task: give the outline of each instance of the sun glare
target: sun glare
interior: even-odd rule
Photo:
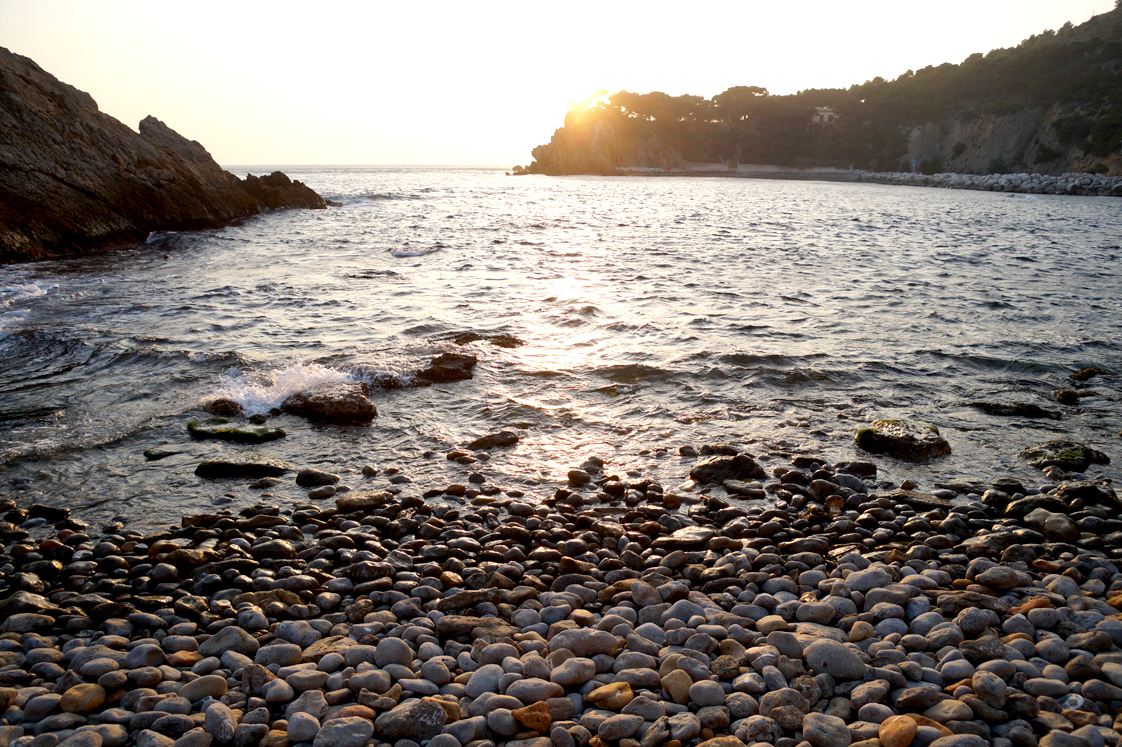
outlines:
[[[602,89],[598,89],[590,95],[583,98],[575,99],[568,102],[569,109],[573,111],[586,110],[607,102],[609,95],[608,91]]]

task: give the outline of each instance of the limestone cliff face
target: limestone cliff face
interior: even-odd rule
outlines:
[[[327,203],[311,190],[279,173],[259,180],[253,177],[245,182],[221,169],[201,144],[186,139],[152,116],[139,123],[139,134],[99,110],[91,96],[55,79],[32,61],[0,47],[0,209],[0,262],[85,251],[144,239],[153,230],[185,230],[217,227],[272,207],[324,208]]]
[[[969,118],[960,116],[913,127],[907,131],[908,149],[905,161],[940,160],[943,171],[962,173],[987,173],[992,170],[1057,175],[1074,172],[1084,172],[1102,163],[1113,173],[1122,172],[1122,165],[1116,153],[1103,159],[1084,153],[1083,146],[1062,144],[1051,127],[1059,117],[1079,113],[1054,104],[1050,107],[1027,107],[1019,112],[1002,115],[980,115]]]
[[[682,157],[677,151],[666,145],[654,133],[628,132],[621,133],[611,122],[599,121],[581,125],[571,122],[556,130],[549,143],[533,149],[532,154],[535,160],[529,168],[529,172],[553,175],[580,174],[613,174],[622,168],[656,168],[670,170],[682,168]]]

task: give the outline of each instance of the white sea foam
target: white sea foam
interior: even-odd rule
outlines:
[[[31,308],[24,307],[22,303],[30,299],[45,296],[58,285],[52,284],[23,283],[0,286],[0,339],[7,337],[23,322]]]
[[[430,248],[418,249],[413,249],[397,248],[390,251],[391,256],[399,258],[418,257],[427,255],[439,251],[441,247],[428,247]]]
[[[239,403],[247,415],[268,413],[272,408],[278,408],[290,396],[299,392],[308,391],[327,384],[349,383],[355,381],[354,375],[317,364],[300,364],[262,375],[249,374],[237,369],[231,369],[221,375],[219,384],[212,396],[228,398]]]

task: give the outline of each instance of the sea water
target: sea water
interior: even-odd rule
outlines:
[[[792,454],[816,454],[832,461],[866,458],[852,443],[856,429],[880,416],[935,424],[952,445],[953,455],[922,466],[875,457],[885,481],[982,482],[1009,475],[1035,487],[1048,481],[1016,456],[1027,445],[1054,438],[1074,438],[1122,460],[1118,373],[1122,373],[1122,270],[1117,198],[1014,195],[860,184],[713,178],[512,177],[485,168],[288,167],[283,170],[339,204],[321,211],[276,211],[215,231],[155,234],[143,245],[99,256],[0,267],[0,489],[21,501],[67,506],[88,522],[117,519],[142,528],[177,522],[182,513],[241,508],[261,501],[286,506],[308,498],[290,477],[267,491],[193,475],[201,460],[248,450],[342,475],[345,486],[417,493],[482,476],[486,484],[547,498],[589,455],[602,457],[608,474],[657,478],[668,490],[680,487],[696,460],[679,456],[680,447],[729,442],[760,457],[768,469],[789,464]],[[289,435],[258,447],[192,440],[185,427],[210,399],[232,397],[249,413],[269,413],[291,394],[324,384],[393,379],[400,384],[442,351],[477,355],[474,379],[424,388],[374,390],[378,416],[370,426],[325,426],[284,414],[269,419]],[[512,429],[521,441],[469,466],[444,458],[476,437]],[[1031,402],[1063,413],[1059,421],[988,416],[969,402]],[[1051,399],[1058,388],[1093,388],[1076,408]],[[1089,365],[1114,372],[1078,385],[1068,375]],[[1090,468],[1090,477],[1119,477],[1115,464]],[[487,337],[511,334],[521,345],[501,348]],[[471,331],[485,338],[460,346],[452,338]],[[175,453],[156,462],[144,458],[150,447]],[[273,171],[270,166],[231,168],[240,175]]]

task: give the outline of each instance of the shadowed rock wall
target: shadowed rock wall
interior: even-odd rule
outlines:
[[[100,110],[90,95],[58,80],[30,60],[0,47],[0,262],[39,258],[56,254],[75,253],[143,240],[153,230],[189,230],[219,227],[272,207],[325,208],[326,202],[310,189],[278,172],[260,179],[251,176],[244,182],[220,167],[200,143],[186,139],[152,116],[140,122],[138,134]]]

